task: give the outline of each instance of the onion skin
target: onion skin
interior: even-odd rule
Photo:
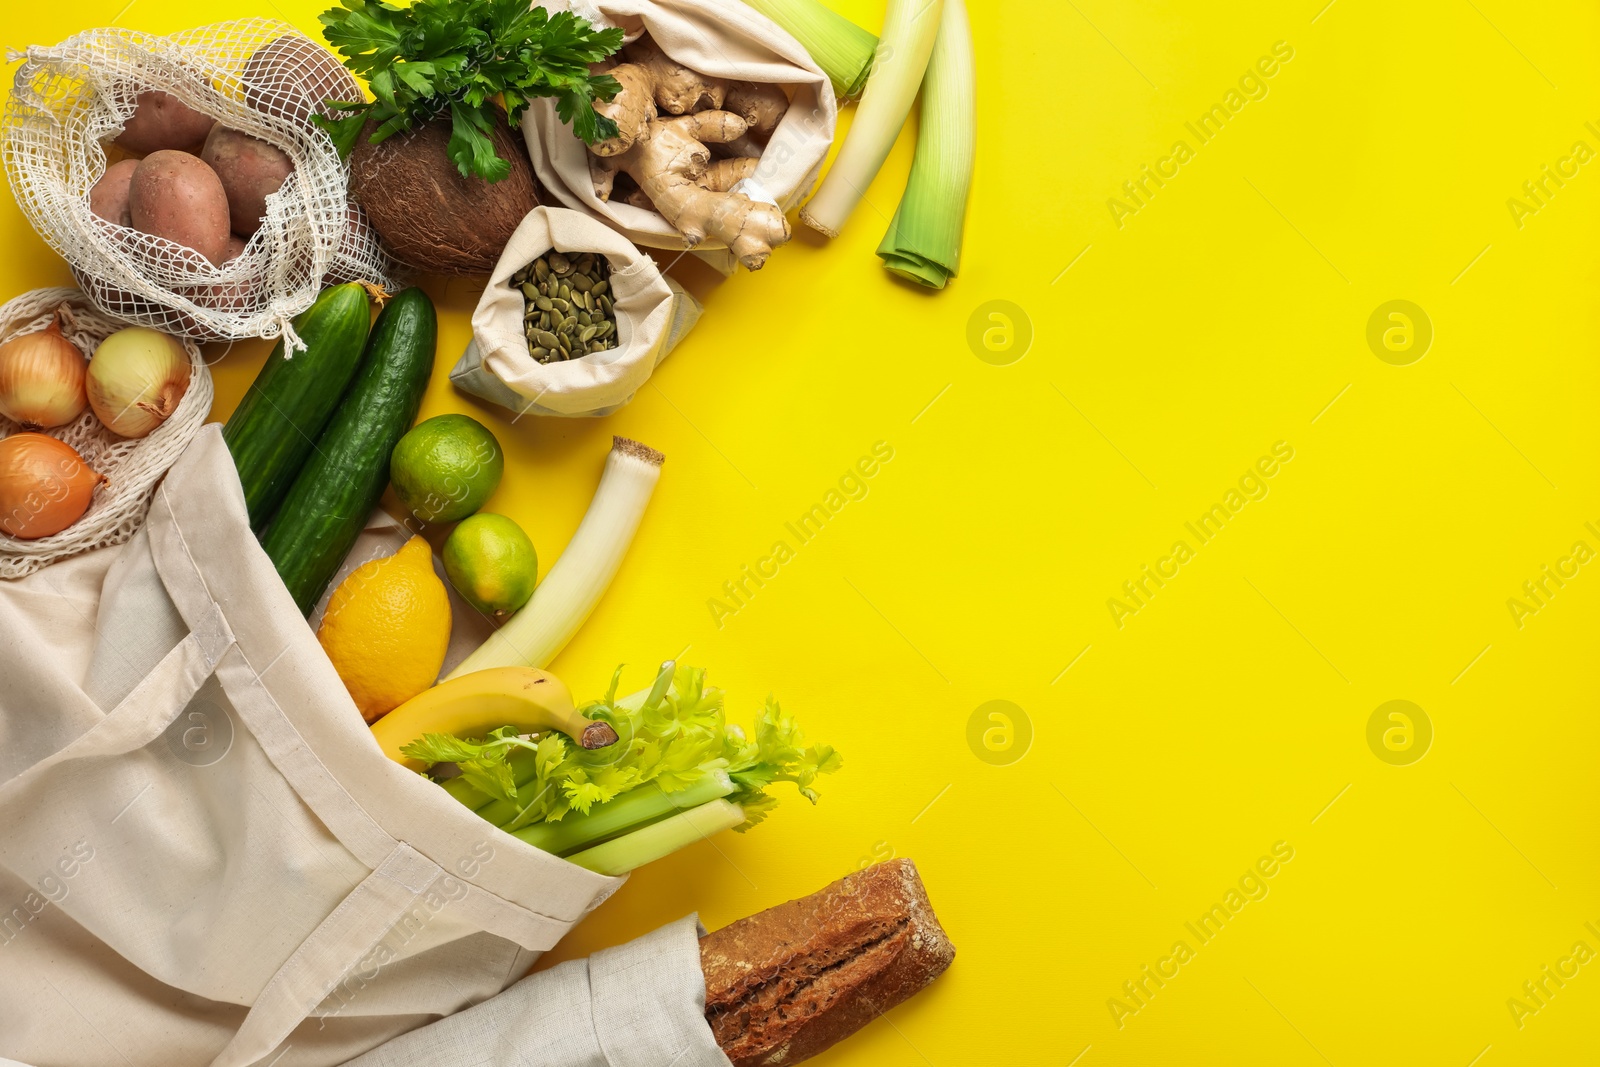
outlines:
[[[74,421],[88,404],[85,388],[86,363],[82,354],[61,332],[62,314],[58,309],[56,318],[47,329],[13,339],[0,346],[0,414],[30,430],[59,427]]]
[[[192,375],[188,356],[178,339],[147,327],[130,327],[116,332],[101,342],[87,368],[87,399],[101,423],[114,433],[125,438],[144,438],[171,416],[186,392]]]
[[[0,531],[20,539],[31,540],[58,533],[77,521],[89,509],[95,487],[107,481],[105,477],[92,469],[70,445],[43,434],[23,431],[0,440]]]

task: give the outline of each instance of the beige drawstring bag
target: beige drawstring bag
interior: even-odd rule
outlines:
[[[738,0],[545,0],[550,11],[570,10],[597,25],[621,27],[629,44],[646,32],[668,56],[690,69],[719,78],[781,85],[791,103],[760,158],[752,198],[770,197],[785,213],[798,206],[815,184],[833,139],[837,107],[830,81],[797,41],[765,16]],[[586,145],[560,119],[552,100],[536,100],[523,115],[522,128],[538,178],[562,204],[608,223],[639,246],[679,250],[686,248],[682,235],[657,212],[619,201],[602,201],[595,192]],[[726,275],[732,272],[735,261],[724,245],[707,240],[695,252]]]
[[[699,318],[701,306],[695,298],[661,272],[653,260],[624,237],[587,215],[565,209],[539,208],[529,213],[508,242],[472,317],[473,339],[450,377],[463,390],[521,413],[566,416],[604,416],[625,405]],[[573,255],[589,252],[604,256],[611,265],[610,284],[619,343],[615,348],[569,360],[541,364],[533,357],[524,326],[525,296],[510,281],[512,275],[551,250]]]

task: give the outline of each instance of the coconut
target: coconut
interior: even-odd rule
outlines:
[[[452,129],[447,118],[394,134],[376,146],[368,140],[375,126],[370,120],[358,138],[351,157],[351,193],[365,211],[381,241],[396,259],[424,272],[447,274],[473,274],[491,272],[517,226],[540,203],[534,176],[522,139],[499,116],[491,123],[495,153],[512,164],[509,175],[497,183],[462,175],[446,153]]]

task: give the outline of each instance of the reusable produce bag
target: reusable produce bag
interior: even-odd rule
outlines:
[[[521,413],[567,416],[604,416],[626,404],[700,317],[701,304],[659,270],[652,259],[622,236],[581,212],[537,207],[518,227],[500,258],[472,318],[473,340],[451,374],[451,380],[463,390]],[[509,282],[512,275],[552,249],[566,254],[595,253],[605,257],[613,269],[609,281],[617,327],[618,347],[570,360],[541,364],[533,357],[524,330],[525,295]]]
[[[105,476],[107,482],[95,491],[90,507],[76,522],[56,534],[34,539],[19,539],[0,533],[0,580],[28,574],[47,564],[97,547],[125,543],[144,521],[144,515],[156,483],[197,434],[212,407],[213,387],[208,367],[193,341],[182,343],[190,363],[190,378],[183,397],[169,418],[143,438],[123,439],[104,427],[90,408],[70,423],[44,432],[72,446],[90,468]],[[66,304],[73,323],[63,334],[89,358],[100,342],[124,326],[95,309],[80,290],[63,288],[33,290],[0,305],[0,343],[46,329],[59,306]],[[22,428],[0,416],[0,439]]]
[[[0,954],[0,1056],[29,1064],[332,1065],[497,994],[621,883],[538,851],[492,827],[432,784],[384,757],[248,526],[241,490],[218,426],[206,426],[157,489],[145,526],[124,546],[86,553],[0,586]],[[693,938],[679,931],[669,945],[559,967],[520,984],[484,1020],[522,1005],[517,1025],[548,1045],[519,1051],[505,1031],[458,1034],[440,1050],[422,1029],[411,1044],[377,1049],[375,1063],[633,1064],[641,1062],[724,1063],[700,1017],[704,993]],[[612,1003],[573,1015],[574,983]],[[555,990],[557,1016],[545,1016],[541,990]],[[652,971],[639,953],[677,962]],[[614,1018],[610,1034],[594,1033],[606,1012]],[[639,966],[630,976],[615,973],[626,958]]]
[[[298,65],[256,61],[257,55],[326,51],[286,23],[261,18],[214,24],[165,37],[115,27],[87,30],[52,47],[29,46],[17,73],[4,116],[4,164],[15,198],[36,231],[71,265],[80,284],[102,309],[115,318],[202,340],[294,337],[290,319],[311,305],[324,281],[362,280],[389,287],[391,263],[346,193],[346,169],[329,137],[310,123],[303,112],[308,88],[294,79]],[[144,90],[163,90],[191,108],[284,151],[296,168],[279,192],[267,197],[265,221],[237,259],[215,267],[194,250],[102,219],[89,210],[89,192],[108,167],[106,144],[121,132]]]
[[[797,206],[816,182],[833,139],[837,107],[831,83],[801,45],[771,20],[738,0],[544,0],[549,11],[570,10],[596,25],[621,27],[629,44],[647,32],[669,57],[692,70],[719,78],[781,85],[792,100],[763,154],[755,181],[786,212]],[[641,246],[683,250],[683,236],[658,213],[618,201],[601,201],[594,191],[587,146],[559,118],[554,100],[535,100],[523,115],[522,127],[538,179],[561,203],[605,221]],[[736,263],[720,241],[708,240],[696,247],[702,258],[728,275]]]

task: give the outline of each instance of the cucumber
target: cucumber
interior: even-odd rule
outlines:
[[[359,368],[371,318],[365,290],[356,283],[324,289],[310,308],[294,320],[294,328],[307,347],[287,359],[282,338],[224,428],[223,437],[234,459],[244,491],[251,526],[259,533],[287,492]]]
[[[312,610],[360,534],[388,482],[390,456],[399,439],[412,427],[431,373],[437,338],[437,320],[433,304],[422,290],[411,287],[394,296],[375,321],[355,382],[339,405],[262,537],[263,547],[303,613]]]

